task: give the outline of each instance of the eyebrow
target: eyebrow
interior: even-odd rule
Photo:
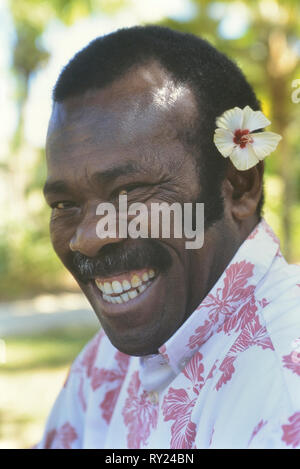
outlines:
[[[117,178],[126,175],[131,175],[140,174],[146,171],[141,165],[134,161],[132,162],[128,162],[125,164],[120,166],[109,168],[103,172],[99,171],[95,172],[91,177],[91,181],[101,186],[102,185],[114,182]]]
[[[51,193],[51,194],[64,193],[70,192],[68,187],[66,183],[65,182],[61,180],[56,180],[58,181],[47,181],[44,186],[43,188],[43,192],[45,196]]]
[[[135,162],[128,162],[125,164],[120,166],[109,168],[104,171],[98,171],[94,173],[91,177],[91,181],[96,184],[100,186],[106,184],[114,182],[118,177],[126,175],[131,175],[145,173],[145,169],[141,165],[134,161]],[[43,190],[44,195],[52,194],[65,193],[71,192],[66,182],[62,180],[58,180],[56,181],[46,181]]]

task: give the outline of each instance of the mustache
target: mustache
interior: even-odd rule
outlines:
[[[93,278],[98,277],[104,277],[132,270],[138,270],[144,268],[152,268],[163,273],[171,266],[172,261],[171,256],[167,249],[162,246],[158,241],[149,240],[141,240],[133,244],[126,244],[122,242],[110,244],[103,246],[96,257],[88,257],[77,251],[73,253],[72,266],[71,270],[81,282],[86,283]]]

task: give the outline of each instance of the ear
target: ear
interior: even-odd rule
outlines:
[[[264,164],[261,160],[257,165],[246,171],[240,171],[235,168],[231,162],[229,164],[225,180],[224,181],[224,194],[225,200],[233,218],[237,221],[242,221],[256,214],[256,209],[262,194],[263,188],[263,180]]]

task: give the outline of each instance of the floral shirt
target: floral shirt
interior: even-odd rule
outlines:
[[[101,330],[85,347],[72,364],[69,375],[56,401],[48,419],[44,434],[36,448],[108,448],[113,449],[130,448],[173,449],[228,448],[300,448],[300,266],[287,264],[280,251],[278,240],[266,222],[262,220],[241,246],[224,272],[210,292],[187,320],[159,350],[159,354],[142,357],[131,357],[115,349]]]

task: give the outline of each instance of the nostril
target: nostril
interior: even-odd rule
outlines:
[[[114,244],[123,240],[115,238],[99,238],[96,232],[95,224],[87,224],[83,225],[83,222],[76,230],[69,242],[69,247],[70,251],[75,252],[79,252],[84,255],[88,257],[95,257],[100,250],[104,247],[109,244]]]

